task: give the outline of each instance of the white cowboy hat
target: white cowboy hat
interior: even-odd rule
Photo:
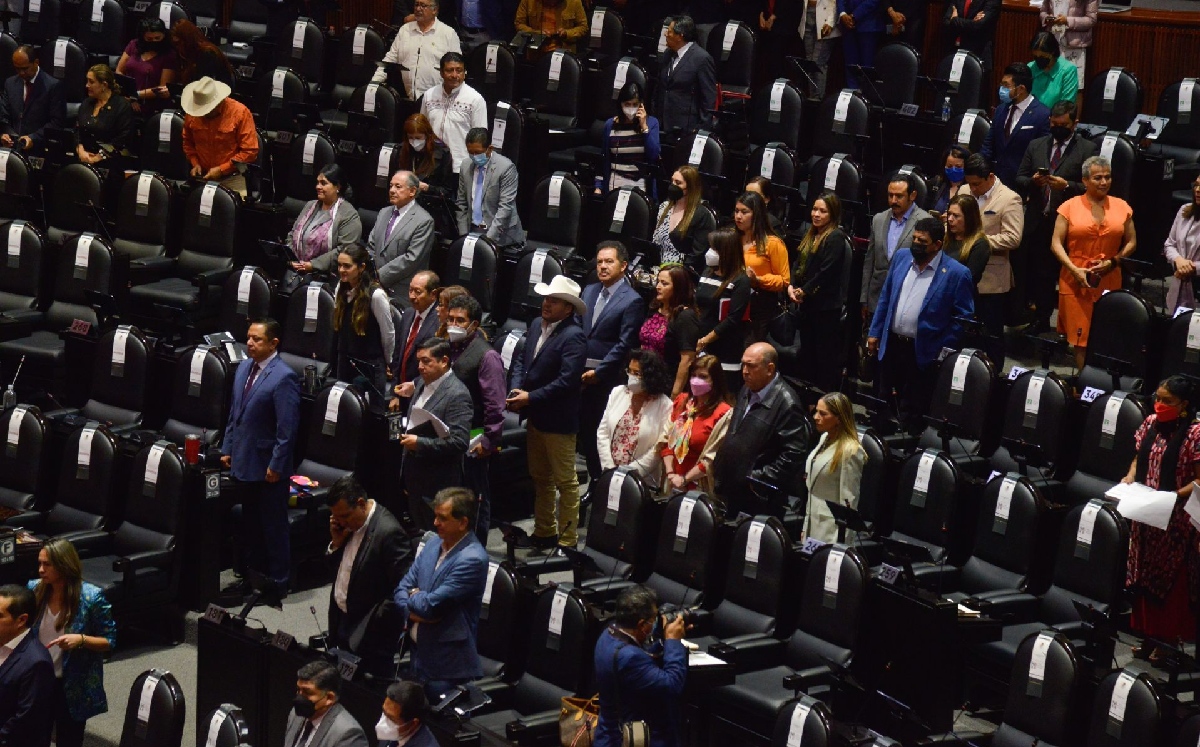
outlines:
[[[586,306],[580,295],[581,290],[579,284],[564,275],[557,275],[548,283],[538,283],[533,287],[536,293],[543,296],[547,296],[568,302],[575,308],[577,314],[583,316],[586,312]]]
[[[206,76],[187,85],[183,90],[181,97],[181,105],[186,114],[198,117],[204,117],[231,94],[231,86]]]

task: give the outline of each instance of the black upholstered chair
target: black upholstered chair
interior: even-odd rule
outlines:
[[[113,474],[117,447],[116,440],[107,428],[94,422],[80,428],[66,438],[57,475],[57,489],[54,494],[55,501],[40,528],[44,535],[52,537],[62,536],[70,540],[76,547],[82,557],[87,557],[92,545],[104,536],[102,529],[114,508]]]
[[[182,743],[186,708],[183,690],[176,678],[168,671],[161,669],[151,669],[137,676],[131,686],[122,728],[120,747],[180,747]],[[143,714],[143,704],[146,700],[148,712]]]
[[[1084,503],[1094,498],[1100,498],[1125,475],[1135,456],[1135,434],[1149,413],[1148,409],[1136,398],[1122,390],[1097,397],[1089,406],[1079,438],[1079,454],[1074,471],[1066,482],[1066,500],[1069,505]]]
[[[491,311],[493,302],[494,287],[499,259],[499,252],[494,243],[482,234],[472,233],[455,240],[445,251],[445,265],[440,275],[444,283],[456,283],[464,286],[479,303],[485,311]]]
[[[335,342],[332,320],[335,301],[331,288],[320,282],[313,282],[294,291],[289,298],[282,336],[278,350],[280,357],[298,374],[302,376],[306,366],[315,365],[319,379],[325,377],[332,362]]]
[[[221,349],[201,345],[181,351],[173,373],[170,403],[166,421],[162,429],[162,437],[183,448],[187,435],[197,435],[205,446],[218,443],[227,421],[233,368]]]
[[[36,529],[45,515],[45,509],[38,504],[44,493],[43,486],[43,472],[50,442],[45,421],[37,407],[20,405],[0,414],[0,431],[3,435],[3,445],[0,449],[0,511],[5,517],[1,523],[11,527]]]

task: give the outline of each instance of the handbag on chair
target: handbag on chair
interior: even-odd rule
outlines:
[[[593,733],[599,717],[599,695],[587,699],[568,696],[562,698],[559,720],[560,743],[561,747],[590,747],[593,743]]]

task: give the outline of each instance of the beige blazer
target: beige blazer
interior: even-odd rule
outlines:
[[[825,448],[829,434],[822,434],[816,448],[809,455],[806,462],[806,483],[808,490],[808,502],[803,528],[803,538],[812,537],[827,543],[836,543],[838,531],[834,519],[825,502],[829,500],[851,508],[857,508],[863,469],[866,462],[866,452],[861,446],[839,465],[836,471],[831,467],[835,448]]]
[[[991,248],[991,255],[977,289],[980,294],[999,294],[1011,290],[1014,284],[1013,275],[1009,254],[1020,246],[1024,221],[1024,206],[1020,196],[997,179],[988,203],[981,209],[983,229]],[[970,195],[969,186],[964,183],[957,193]]]

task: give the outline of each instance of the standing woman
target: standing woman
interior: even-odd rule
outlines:
[[[1193,283],[1196,272],[1196,262],[1200,260],[1200,177],[1192,182],[1192,202],[1181,207],[1174,220],[1164,246],[1164,254],[1172,266],[1174,272],[1169,281],[1166,308],[1170,313],[1182,306],[1192,307],[1196,304]]]
[[[661,451],[667,476],[666,492],[679,492],[698,488],[711,496],[715,496],[711,472],[714,459],[727,431],[732,399],[718,361],[714,356],[705,356],[694,361],[689,372],[688,390],[675,396],[669,425],[665,433]]]
[[[362,232],[361,219],[357,211],[347,200],[350,191],[347,176],[342,168],[335,163],[330,163],[319,171],[316,181],[316,199],[308,202],[302,209],[288,237],[288,243],[298,260],[290,265],[295,272],[312,272],[316,261],[317,269],[324,272],[332,271],[338,252],[359,242]]]
[[[335,290],[334,329],[337,334],[337,352],[335,376],[337,380],[356,383],[372,403],[381,409],[385,403],[383,398],[388,376],[387,363],[395,347],[395,331],[391,305],[388,295],[375,280],[368,251],[359,244],[343,248],[337,255],[338,285]],[[350,360],[359,360],[362,373]]]
[[[932,181],[929,192],[932,197],[931,203],[926,208],[932,212],[944,214],[948,207],[951,197],[955,195],[965,182],[965,163],[970,154],[968,150],[958,145],[953,145],[947,151],[944,161],[943,173]]]
[[[800,244],[791,277],[797,279],[797,285],[788,285],[788,297],[799,306],[798,329],[801,341],[801,375],[825,392],[832,392],[839,387],[845,354],[841,331],[846,291],[846,283],[852,252],[849,240],[840,227],[841,211],[840,201],[834,193],[826,190],[812,202],[810,227]]]
[[[419,112],[411,115],[405,120],[403,127],[405,136],[398,159],[398,170],[406,170],[416,174],[420,182],[420,191],[452,198],[457,194],[458,178],[453,169],[452,157],[447,147],[439,142],[427,117]]]
[[[784,232],[784,226],[781,217],[782,211],[780,207],[782,202],[773,200],[773,191],[771,181],[765,177],[758,175],[749,179],[745,186],[744,191],[757,193],[761,196],[767,208],[771,233],[782,236]]]
[[[647,178],[646,166],[658,162],[661,153],[659,120],[646,112],[642,87],[637,82],[629,82],[619,92],[619,113],[605,123],[603,150],[605,159],[604,163],[603,184],[596,189],[598,193],[618,189],[624,186],[637,186],[654,197],[654,181]]]
[[[1137,482],[1157,490],[1175,492],[1178,496],[1166,531],[1138,522],[1130,522],[1130,542],[1127,565],[1127,586],[1134,595],[1131,628],[1144,635],[1166,641],[1192,640],[1197,629],[1192,593],[1200,582],[1200,533],[1192,524],[1183,506],[1200,476],[1200,425],[1190,404],[1196,397],[1195,386],[1184,376],[1172,376],[1162,382],[1156,391],[1154,413],[1146,418],[1135,435],[1136,456],[1122,482]],[[1151,663],[1157,660],[1156,652],[1149,652]]]
[[[631,353],[627,369],[627,384],[614,387],[609,396],[597,435],[597,447],[602,470],[628,466],[636,471],[646,484],[656,489],[663,484],[663,466],[659,445],[660,439],[670,419],[672,405],[670,390],[673,381],[665,363],[657,353],[649,350],[636,350]]]
[[[1066,101],[1074,105],[1079,85],[1079,76],[1074,64],[1062,56],[1058,40],[1050,32],[1042,31],[1036,34],[1031,43],[1031,51],[1033,59],[1028,65],[1033,81],[1031,92],[1037,101],[1051,108],[1060,101]]]
[[[656,296],[650,305],[650,313],[644,321],[639,333],[640,347],[659,353],[666,363],[673,382],[672,396],[679,394],[686,385],[689,366],[696,356],[696,347],[700,334],[700,320],[695,308],[695,294],[688,271],[679,264],[659,270],[656,286]]]
[[[846,395],[840,392],[830,392],[819,399],[814,414],[814,423],[820,436],[817,445],[807,458],[805,479],[808,491],[808,502],[802,533],[803,538],[815,538],[827,543],[838,542],[838,529],[826,502],[828,500],[853,509],[857,507],[862,475],[867,456],[858,437],[852,403]]]
[[[1050,248],[1062,266],[1059,283],[1059,311],[1057,328],[1075,347],[1075,366],[1081,370],[1085,358],[1094,304],[1106,290],[1115,290],[1121,287],[1120,260],[1133,254],[1136,249],[1136,234],[1130,206],[1123,200],[1108,195],[1112,180],[1111,163],[1103,157],[1093,156],[1085,160],[1082,169],[1085,193],[1065,201],[1060,205]]]
[[[945,212],[946,228],[946,238],[943,248],[943,253],[967,267],[971,272],[976,300],[979,294],[978,288],[991,254],[990,244],[982,229],[982,217],[980,213],[977,200],[970,194],[959,194],[952,198]]]
[[[186,85],[204,77],[208,77],[231,86],[235,83],[233,68],[224,53],[204,36],[191,20],[183,19],[175,23],[171,30],[171,38],[179,63],[178,83]]]
[[[1085,83],[1086,52],[1093,42],[1093,30],[1098,18],[1100,0],[1042,0],[1039,16],[1042,26],[1056,37],[1064,58],[1075,66],[1077,73],[1077,97],[1082,95]]]
[[[697,305],[700,311],[700,326],[704,334],[696,343],[697,353],[705,353],[716,357],[725,366],[729,366],[740,382],[740,360],[749,326],[748,311],[752,293],[750,279],[746,273],[740,234],[733,226],[722,226],[709,234],[711,246],[706,253],[706,269],[699,281],[697,291]]]
[[[703,193],[699,171],[691,165],[683,165],[672,174],[671,183],[666,190],[666,200],[661,203],[652,241],[660,249],[660,264],[684,263],[698,270],[702,268],[703,256],[708,244],[708,234],[715,226],[715,220],[711,213],[701,205]]]
[[[798,31],[803,40],[807,60],[816,64],[819,69],[814,81],[816,98],[823,99],[825,95],[829,63],[838,39],[842,36],[842,28],[837,18],[837,0],[804,0],[804,10],[800,20]]]
[[[103,679],[103,656],[115,647],[116,629],[109,604],[99,588],[82,580],[82,569],[77,551],[68,540],[58,538],[49,540],[38,553],[38,580],[29,582],[28,587],[34,592],[37,604],[36,616],[30,627],[48,651],[54,664],[57,681],[57,695],[54,714],[57,747],[81,747],[87,719],[108,711]]]
[[[166,86],[177,81],[178,59],[171,42],[167,36],[167,29],[160,17],[148,16],[141,21],[138,36],[129,42],[118,61],[116,72],[134,79],[137,91],[129,93],[135,97],[134,109],[140,112],[164,108],[172,95]]]
[[[770,232],[766,203],[761,196],[753,192],[744,192],[737,200],[733,212],[734,224],[741,235],[746,269],[754,291],[750,305],[751,328],[747,344],[766,340],[767,325],[782,312],[781,293],[786,290],[790,279],[787,250],[782,240]]]

